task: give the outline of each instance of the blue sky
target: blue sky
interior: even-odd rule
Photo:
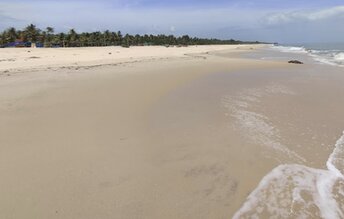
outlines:
[[[226,0],[113,0],[101,0],[95,1],[83,0],[0,0],[0,31],[12,25],[17,28],[21,28],[30,23],[34,23],[41,28],[48,26],[54,26],[57,31],[65,31],[74,27],[77,31],[118,30],[124,32],[144,34],[146,33],[159,34],[159,33],[180,35],[185,34],[202,37],[215,37],[225,39],[232,38],[246,40],[274,41],[283,43],[314,42],[329,42],[344,41],[344,0]]]

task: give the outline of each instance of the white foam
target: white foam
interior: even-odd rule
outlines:
[[[322,63],[335,66],[344,66],[344,54],[343,52],[325,51],[319,52],[321,51],[315,52],[315,51],[311,53],[310,52],[310,56],[314,58],[313,59],[320,63]]]
[[[343,52],[339,50],[310,50],[306,49],[303,47],[298,47],[278,46],[273,46],[272,48],[282,52],[288,53],[292,53],[307,54],[315,60],[316,62],[335,66],[344,66],[344,52]]]
[[[334,59],[338,61],[344,61],[344,53],[342,52],[340,52],[334,55]]]
[[[279,84],[274,83],[269,85],[262,88],[251,89],[247,89],[237,95],[223,98],[223,104],[228,110],[230,114],[235,120],[236,127],[240,129],[243,134],[247,139],[256,144],[262,145],[279,153],[283,156],[287,155],[288,157],[296,160],[299,162],[303,162],[307,161],[304,158],[281,143],[280,142],[280,137],[279,130],[273,126],[269,118],[262,114],[251,110],[250,107],[254,106],[259,105],[260,99],[272,94],[277,94],[294,95],[295,93],[288,88]]]
[[[336,143],[333,152],[329,157],[327,163],[327,169],[317,169],[297,164],[285,165],[281,165],[277,167],[264,177],[256,188],[249,196],[244,204],[235,214],[233,218],[250,218],[263,216],[273,218],[310,218],[319,217],[332,219],[339,218],[344,218],[344,207],[340,200],[344,200],[344,178],[343,174],[344,168],[344,133]]]
[[[287,87],[279,84],[274,83],[272,84],[271,84],[265,87],[265,91],[268,93],[273,94],[282,94],[291,95],[295,95],[296,93]]]
[[[307,52],[307,51],[304,47],[300,47],[284,46],[273,46],[275,47],[271,47],[278,50],[282,52],[293,53],[299,53],[306,54]]]
[[[332,154],[330,155],[326,164],[327,169],[318,169],[299,164],[284,164],[275,168],[263,178],[259,184],[255,189],[248,197],[246,201],[233,217],[236,218],[329,218],[344,218],[344,140],[344,131],[342,136],[336,143]],[[306,163],[305,159],[281,143],[281,138],[278,129],[274,126],[267,116],[254,110],[261,105],[261,99],[273,94],[294,95],[296,94],[287,87],[277,84],[271,84],[265,87],[254,89],[247,89],[234,96],[229,96],[223,99],[223,104],[228,110],[228,114],[234,118],[236,126],[248,139],[255,143],[269,148],[283,156],[287,156],[296,162],[301,163]]]
[[[332,60],[332,59],[325,56],[323,56],[315,54],[310,54],[311,57],[316,61],[320,63],[334,66],[338,66],[339,65]]]
[[[338,177],[339,176],[343,176],[344,174],[344,135],[344,131],[343,134],[341,138],[337,141],[333,152],[329,157],[329,158],[326,164],[328,169],[333,172],[337,172]]]

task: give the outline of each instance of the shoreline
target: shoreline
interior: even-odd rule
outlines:
[[[105,217],[178,218],[224,218],[232,216],[242,207],[250,193],[256,189],[260,181],[276,167],[282,164],[296,164],[323,169],[337,139],[344,128],[344,122],[338,120],[344,110],[344,90],[341,85],[344,78],[340,69],[308,63],[302,66],[290,65],[284,60],[267,60],[259,57],[247,58],[243,55],[259,51],[259,47],[251,51],[251,44],[239,48],[235,45],[176,48],[151,47],[123,49],[117,58],[101,61],[104,57],[111,56],[118,48],[69,49],[69,54],[60,56],[68,60],[52,60],[52,54],[46,56],[50,49],[30,52],[31,57],[42,51],[41,58],[29,60],[7,76],[0,76],[0,117],[1,181],[0,215],[4,217],[57,218],[81,217],[86,218]],[[85,52],[77,62],[68,59],[81,50]],[[41,68],[27,72],[27,68],[36,68],[43,60],[50,60]],[[306,209],[307,213],[314,216],[320,215],[318,210]],[[91,64],[98,67],[87,69],[83,67]],[[290,200],[281,198],[281,202],[286,204]],[[286,195],[290,190],[276,192]],[[259,213],[246,211],[252,216]],[[281,209],[280,217],[286,213]],[[294,206],[296,211],[301,206]]]
[[[116,46],[104,47],[88,47],[66,48],[2,48],[0,51],[0,57],[1,63],[0,70],[3,73],[9,73],[13,71],[44,70],[67,68],[79,68],[98,67],[106,65],[114,65],[130,63],[134,63],[138,60],[143,61],[153,61],[157,59],[174,58],[185,58],[200,54],[206,55],[209,52],[214,52],[226,50],[230,50],[231,53],[244,52],[254,48],[260,48],[266,46],[266,44],[253,45],[248,44],[244,45],[214,45],[179,47],[149,46],[145,47],[141,46],[134,46],[130,48],[125,48]]]

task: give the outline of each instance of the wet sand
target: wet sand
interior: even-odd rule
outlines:
[[[0,216],[7,218],[230,218],[246,203],[252,203],[253,212],[244,209],[235,216],[251,217],[265,200],[258,204],[251,201],[259,183],[270,171],[282,164],[292,165],[297,164],[313,168],[326,169],[326,162],[344,128],[344,122],[341,118],[344,111],[344,94],[342,69],[308,62],[304,66],[286,64],[286,59],[275,60],[261,59],[263,52],[251,57],[245,55],[256,52],[247,47],[189,49],[193,53],[185,55],[186,51],[179,51],[169,55],[164,53],[163,58],[154,54],[134,58],[130,61],[123,62],[122,58],[98,64],[98,60],[81,61],[78,66],[67,60],[52,66],[38,66],[32,62],[16,69],[5,69],[0,82],[0,173],[1,179]],[[321,217],[318,207],[293,209],[287,199],[279,211],[282,216],[292,218],[305,212],[314,217]],[[271,216],[267,210],[259,216]],[[246,200],[251,193],[251,199]]]

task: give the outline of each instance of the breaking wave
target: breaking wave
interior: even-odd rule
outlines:
[[[271,84],[261,88],[249,89],[243,90],[235,95],[227,96],[222,99],[222,103],[227,110],[227,116],[231,116],[234,120],[235,127],[239,128],[240,133],[249,140],[256,144],[264,147],[275,152],[275,157],[286,160],[292,164],[281,164],[265,175],[258,185],[235,214],[233,218],[237,219],[242,218],[326,218],[331,219],[344,218],[344,133],[336,142],[332,153],[325,164],[323,169],[318,169],[306,166],[307,161],[297,153],[281,143],[281,137],[280,132],[272,123],[267,116],[255,110],[253,110],[262,105],[261,100],[270,95],[276,94],[281,95],[298,95],[287,87],[277,84]]]
[[[234,218],[261,218],[265,217],[274,218],[310,218],[319,217],[332,219],[339,218],[344,218],[344,161],[344,133],[336,143],[333,152],[329,157],[326,164],[327,169],[317,169],[298,164],[282,165],[277,167],[264,177],[256,188],[249,196],[247,200],[234,216]]]
[[[342,50],[332,50],[334,49],[328,50],[323,49],[325,50],[308,49],[304,47],[283,46],[274,46],[273,48],[278,50],[282,52],[292,53],[307,54],[311,56],[315,61],[322,63],[331,65],[342,66],[344,67],[344,51]]]
[[[306,159],[301,156],[281,143],[281,137],[279,131],[272,123],[266,115],[256,112],[251,109],[252,106],[259,105],[260,99],[272,94],[294,95],[294,92],[290,90],[286,87],[278,84],[271,84],[263,88],[251,89],[245,90],[234,96],[227,96],[222,99],[222,104],[228,111],[230,116],[234,118],[236,127],[239,128],[244,137],[252,142],[273,150],[273,151],[278,153],[284,158],[286,154],[289,158],[298,162],[306,162]],[[276,156],[275,159],[279,159]]]

